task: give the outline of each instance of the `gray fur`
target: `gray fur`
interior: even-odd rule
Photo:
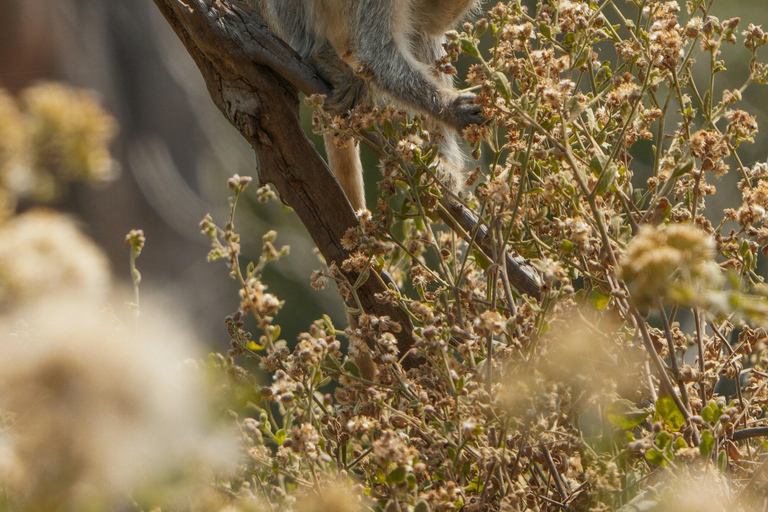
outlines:
[[[441,143],[441,154],[447,176],[455,187],[459,179],[456,175],[463,167],[463,157],[454,134],[470,124],[484,122],[479,107],[473,103],[474,95],[456,93],[448,77],[435,79],[429,69],[444,53],[441,46],[445,33],[469,11],[479,6],[482,0],[248,0],[261,14],[271,28],[300,54],[313,63],[324,78],[334,85],[334,94],[327,104],[331,111],[342,114],[356,105],[372,101],[365,83],[353,73],[351,64],[364,64],[373,74],[373,88],[376,96],[387,96],[403,106],[428,117],[428,128],[439,128],[446,136]],[[365,207],[362,192],[362,168],[355,148],[335,148],[326,136],[326,147],[331,161],[344,162],[340,169],[333,169],[354,207]],[[346,153],[343,158],[331,154],[339,151]]]

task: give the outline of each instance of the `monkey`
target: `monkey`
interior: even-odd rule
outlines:
[[[444,177],[451,188],[457,189],[464,166],[464,156],[458,145],[457,137],[467,125],[485,123],[480,106],[474,104],[474,94],[455,91],[449,76],[434,77],[429,68],[445,55],[442,45],[447,31],[470,11],[479,7],[482,0],[248,0],[272,30],[304,58],[314,65],[322,77],[334,86],[333,96],[327,99],[327,108],[331,113],[343,115],[357,105],[369,104],[381,97],[388,97],[412,112],[424,115],[427,131],[437,129],[445,135],[439,142],[439,153]],[[365,208],[362,166],[357,142],[350,142],[342,147],[335,146],[332,134],[326,133],[324,139],[329,165],[355,211]],[[370,86],[353,71],[363,65],[373,75]]]

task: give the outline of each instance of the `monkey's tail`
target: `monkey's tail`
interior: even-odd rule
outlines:
[[[363,173],[358,142],[354,140],[350,140],[343,146],[337,147],[333,139],[333,135],[329,133],[324,133],[324,139],[325,147],[328,158],[328,163],[330,167],[348,198],[355,211],[366,207],[363,178]]]

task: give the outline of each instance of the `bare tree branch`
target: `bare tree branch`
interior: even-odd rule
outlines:
[[[274,186],[284,201],[295,210],[327,262],[339,264],[349,256],[339,242],[349,227],[357,227],[358,221],[341,188],[301,128],[297,88],[327,93],[331,90],[299,56],[273,35],[245,3],[237,2],[222,2],[218,0],[155,0],[156,4],[195,61],[202,74],[214,103],[252,146],[259,161],[259,180]],[[362,306],[367,313],[389,317],[400,323],[403,328],[397,335],[401,354],[407,353],[414,343],[410,320],[406,312],[394,306],[377,302],[375,295],[387,290],[383,279],[370,278],[356,290]],[[350,283],[354,283],[358,276],[353,273],[344,273]],[[413,364],[415,357],[404,361],[405,365]]]
[[[350,255],[339,243],[348,228],[358,226],[358,222],[340,186],[301,128],[299,117],[298,92],[330,94],[332,86],[324,81],[310,65],[268,29],[266,25],[248,5],[238,0],[153,0],[193,58],[201,72],[213,101],[225,116],[254,148],[259,162],[259,180],[274,185],[284,201],[295,210],[327,262],[339,264]],[[406,311],[391,305],[378,302],[374,296],[386,290],[387,275],[369,279],[357,290],[364,311],[378,316],[388,316],[402,325],[403,329],[398,335],[398,347],[403,355],[414,345],[411,321]],[[520,291],[539,299],[538,284],[508,255],[507,264],[511,282]],[[477,218],[460,205],[447,200],[445,206],[455,220],[451,227],[459,226],[468,232],[479,226]],[[354,273],[344,273],[351,284],[358,278]],[[406,367],[417,363],[415,357],[403,361]],[[482,245],[484,234],[477,241]]]
[[[487,258],[492,262],[489,231],[486,226],[479,222],[477,214],[449,196],[444,196],[441,203],[449,214],[450,218],[443,217],[443,221],[457,233],[471,233],[476,232],[475,241],[480,247]],[[535,270],[525,271],[519,262],[514,259],[511,254],[504,255],[510,283],[521,293],[525,293],[537,300],[541,299],[540,286],[533,277]],[[459,229],[454,223],[458,224]]]

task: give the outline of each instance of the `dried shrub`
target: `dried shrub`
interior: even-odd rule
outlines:
[[[395,107],[361,107],[342,117],[322,110],[322,98],[310,98],[318,131],[330,130],[341,140],[375,140],[382,170],[376,212],[360,212],[360,227],[343,237],[350,256],[341,266],[371,279],[384,268],[395,284],[378,298],[407,310],[414,325],[414,352],[424,364],[405,372],[393,337],[402,327],[389,319],[363,314],[343,332],[327,318],[314,323],[295,345],[281,338],[273,315],[280,302],[259,300],[260,271],[275,249],[265,241],[263,258],[243,272],[232,217],[224,230],[205,220],[203,230],[215,241],[212,255],[226,257],[243,289],[243,308],[228,320],[232,342],[227,371],[245,372],[233,358],[253,356],[274,380],[239,418],[250,456],[241,473],[272,507],[292,510],[296,487],[322,498],[325,485],[340,478],[363,491],[359,506],[382,510],[599,510],[698,507],[705,487],[708,505],[747,509],[766,499],[761,468],[765,460],[766,344],[759,328],[766,320],[766,290],[756,269],[766,242],[766,163],[746,164],[739,155],[741,144],[755,140],[756,118],[739,106],[746,88],[767,81],[759,49],[768,39],[758,26],[739,31],[740,19],[720,20],[710,14],[712,1],[664,2],[591,3],[563,0],[538,2],[531,11],[516,1],[495,4],[484,17],[448,35],[448,58],[437,67],[453,74],[451,62],[464,53],[474,61],[466,78],[491,123],[464,131],[479,164],[458,195],[443,185],[435,142],[441,136]],[[490,234],[491,255],[475,246],[475,233],[455,234],[437,219],[446,193],[477,213]],[[737,90],[716,89],[722,45],[744,43],[750,64],[745,84]],[[704,217],[704,206],[723,173],[739,172],[742,206]],[[504,258],[510,254],[530,267],[542,286],[540,302],[510,287]],[[357,286],[332,267],[316,271],[311,278],[316,289],[334,280],[352,305]],[[652,166],[648,170],[633,160],[643,150],[637,141],[652,141]],[[695,59],[709,63],[713,82],[698,83],[693,74]],[[253,336],[244,329],[244,310],[254,313],[261,333]],[[661,480],[670,474],[686,485],[667,487]],[[730,380],[739,392],[723,393],[723,382]]]

